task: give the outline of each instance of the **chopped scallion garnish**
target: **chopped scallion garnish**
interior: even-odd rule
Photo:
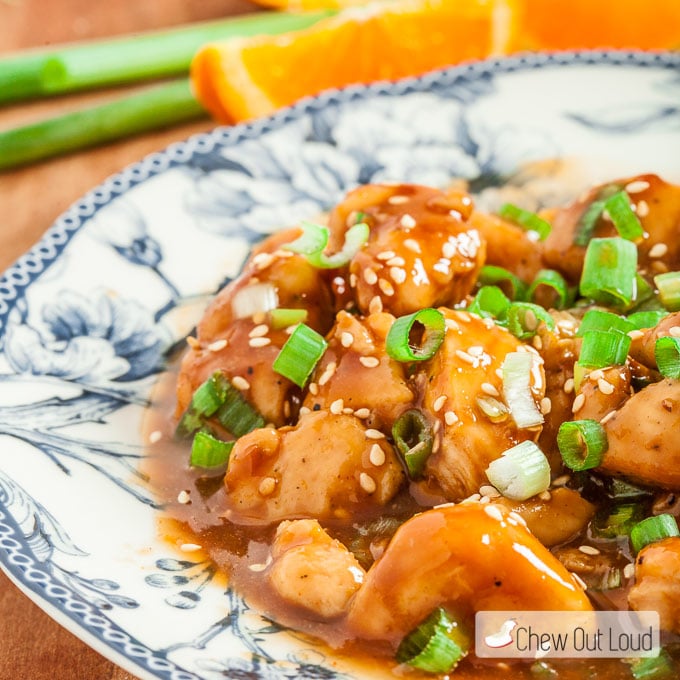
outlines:
[[[523,501],[548,489],[550,485],[550,465],[544,453],[534,442],[527,440],[505,451],[502,456],[492,461],[486,470],[487,477],[491,483],[504,496],[512,500]]]
[[[321,335],[305,324],[297,324],[295,329],[279,352],[273,363],[273,370],[287,378],[300,387],[304,387],[312,372],[327,348],[327,342]]]
[[[466,311],[476,314],[484,318],[503,319],[510,304],[510,301],[499,287],[491,285],[481,286]]]
[[[338,268],[346,265],[367,241],[369,236],[369,227],[364,223],[356,224],[349,228],[345,234],[345,242],[341,250],[329,256],[324,252],[329,240],[329,230],[326,226],[304,221],[301,224],[304,233],[296,240],[283,246],[287,250],[304,255],[311,264],[319,268]]]
[[[398,318],[391,326],[386,339],[386,350],[388,355],[395,360],[402,362],[420,361],[430,359],[436,352],[443,341],[445,333],[445,320],[441,312],[432,308],[426,308]]]
[[[635,660],[632,664],[630,668],[633,680],[671,680],[677,677],[677,673],[675,665],[672,658],[668,652],[662,648],[657,656],[653,657],[642,657]]]
[[[433,673],[447,673],[453,670],[461,659],[468,653],[471,643],[470,638],[459,623],[440,606],[423,622],[403,639],[397,650],[396,658],[399,663],[405,663],[421,670]]]
[[[581,420],[563,422],[560,426],[557,436],[557,442],[559,450],[565,465],[572,470],[579,471],[591,469],[600,465],[603,457],[609,447],[606,433],[602,425],[594,420],[585,419]]]
[[[512,300],[522,300],[526,299],[527,286],[521,279],[511,272],[503,267],[492,265],[485,265],[480,270],[478,276],[478,280],[481,285],[495,285],[501,288],[506,295]]]
[[[619,234],[623,238],[633,241],[635,241],[643,237],[644,231],[639,219],[631,207],[629,196],[625,191],[619,191],[607,199],[604,206]]]
[[[512,302],[508,308],[506,313],[507,325],[509,331],[514,335],[521,340],[526,340],[532,337],[536,334],[541,323],[544,323],[548,329],[554,329],[555,325],[554,320],[550,314],[542,307],[533,303],[519,302]]]
[[[504,359],[502,366],[503,394],[511,415],[518,428],[525,428],[537,426],[544,422],[544,418],[537,407],[531,392],[531,374],[533,367],[534,355],[530,352],[509,352]]]
[[[550,306],[559,309],[566,307],[569,296],[569,288],[563,276],[557,271],[550,269],[542,269],[538,273],[529,287],[528,292],[528,298],[536,303],[535,297],[537,293],[546,288],[551,289],[554,303],[551,302]]]
[[[669,311],[676,311],[680,310],[680,272],[675,271],[657,275],[654,278],[654,282],[658,290],[658,296],[665,309]]]
[[[395,422],[392,428],[394,442],[406,466],[410,478],[417,479],[422,473],[433,446],[433,435],[432,428],[426,416],[417,409],[410,409],[402,414]]]
[[[680,379],[680,338],[672,336],[665,336],[657,339],[655,345],[654,353],[659,372],[666,378]]]
[[[667,311],[649,310],[632,313],[625,318],[632,324],[634,329],[644,329],[656,327],[660,321],[668,315]]]
[[[633,549],[637,553],[649,544],[671,537],[675,537],[680,536],[677,522],[674,516],[670,514],[662,514],[649,517],[636,524],[631,530],[630,537]]]
[[[620,503],[603,513],[598,513],[591,523],[591,530],[596,537],[613,539],[619,536],[628,536],[635,525],[643,519],[643,508],[641,504],[637,503]]]
[[[625,333],[614,329],[612,330],[589,330],[584,333],[580,351],[578,363],[582,366],[588,368],[603,368],[611,366],[625,364],[632,339]]]
[[[577,224],[575,236],[573,241],[575,245],[587,246],[591,239],[600,218],[605,207],[606,200],[621,189],[615,185],[606,185],[600,189],[595,200],[590,203],[584,211]]]
[[[541,240],[545,240],[550,233],[552,228],[549,222],[532,212],[510,203],[506,203],[500,207],[498,214],[502,217],[517,224],[527,230],[536,232]]]
[[[207,468],[219,467],[227,463],[232,449],[235,443],[234,441],[223,441],[204,431],[200,431],[195,434],[192,445],[190,462],[191,466]]]
[[[269,315],[271,322],[271,328],[277,330],[295,325],[306,321],[308,314],[307,309],[289,308],[279,308],[271,310]]]
[[[627,333],[635,328],[635,324],[630,321],[630,318],[625,318],[611,312],[593,308],[588,310],[584,315],[582,319],[577,332],[577,336],[584,336],[587,331],[595,330],[602,331],[617,330],[623,333]]]
[[[584,264],[580,282],[580,293],[585,297],[609,306],[627,308],[636,297],[636,289],[637,247],[631,241],[618,237],[611,238],[596,238],[589,241],[584,260]]]

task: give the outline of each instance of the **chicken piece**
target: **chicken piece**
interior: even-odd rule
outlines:
[[[559,562],[526,528],[522,520],[501,505],[467,502],[433,509],[415,516],[399,528],[384,553],[367,572],[365,582],[353,599],[348,618],[349,627],[360,638],[385,640],[396,644],[438,606],[449,608],[463,617],[470,617],[478,610],[590,610],[591,606],[583,590]]]
[[[328,348],[316,368],[303,406],[311,410],[322,409],[339,408],[340,399],[343,408],[367,411],[365,421],[370,427],[389,431],[394,420],[413,403],[414,396],[407,383],[404,364],[391,359],[385,352],[385,339],[394,320],[393,316],[386,313],[373,314],[365,318],[356,317],[344,312],[338,312],[336,324],[328,339]]]
[[[608,440],[608,449],[602,460],[600,471],[615,476],[623,476],[643,484],[680,491],[680,449],[673,435],[680,427],[680,381],[667,379],[650,385],[633,395],[604,425]]]
[[[595,507],[581,496],[577,491],[563,487],[550,490],[549,498],[535,497],[519,502],[504,498],[498,499],[498,503],[515,512],[523,518],[529,529],[543,545],[550,547],[564,543],[570,540],[583,530],[595,513]]]
[[[565,208],[556,211],[553,220],[553,229],[544,243],[544,258],[547,265],[564,273],[570,283],[577,283],[582,269],[585,247],[572,243],[578,231],[579,222],[594,201],[622,189],[626,190],[632,205],[639,218],[646,236],[639,245],[639,265],[650,277],[656,274],[680,268],[680,243],[677,238],[677,226],[680,221],[680,186],[669,184],[651,173],[612,182],[592,189],[584,196]],[[593,237],[617,236],[617,232],[612,222],[602,216],[597,221]]]
[[[334,415],[324,410],[302,415],[297,425],[276,430],[267,428],[258,429],[238,439],[231,453],[225,478],[227,514],[231,522],[266,524],[284,519],[305,518],[351,518],[357,513],[368,514],[379,509],[395,495],[404,480],[403,470],[392,447],[374,431],[367,430],[360,420],[351,415]]]
[[[357,211],[370,228],[368,243],[356,253],[350,264],[350,279],[360,311],[365,314],[379,307],[399,317],[423,308],[445,304],[452,305],[464,299],[474,285],[477,272],[484,262],[485,246],[477,230],[467,224],[472,208],[472,200],[467,193],[455,191],[444,193],[435,189],[416,185],[362,186],[353,192],[330,214],[329,223],[335,242],[344,236],[346,229],[357,221]]]
[[[283,521],[279,526],[271,550],[272,562],[266,573],[266,577],[275,594],[289,604],[299,607],[323,620],[333,619],[345,613],[349,600],[362,584],[365,576],[364,570],[349,550],[340,542],[330,537],[315,519]]]
[[[680,634],[680,537],[671,537],[648,545],[638,553],[635,564],[635,583],[629,591],[628,600],[630,607],[637,611],[651,610],[659,613],[661,629]]]
[[[584,376],[573,405],[574,410],[573,418],[594,420],[599,421],[610,413],[621,407],[632,394],[630,369],[626,365],[594,370]]]
[[[662,319],[655,327],[643,330],[641,333],[634,333],[629,352],[630,356],[643,365],[651,369],[656,369],[655,346],[657,339],[668,336],[677,336],[680,331],[680,312],[675,312]]]
[[[540,357],[503,328],[471,314],[440,308],[446,319],[447,327],[444,342],[425,368],[423,408],[439,424],[432,453],[426,464],[425,475],[436,480],[448,500],[457,501],[477,492],[481,485],[488,483],[485,472],[488,465],[506,450],[522,441],[536,437],[536,430],[521,429],[516,426],[502,400],[502,380],[498,373],[508,353],[523,350],[530,351],[535,358],[532,374],[532,388],[534,399],[540,403],[545,387]],[[506,410],[499,418],[487,415],[483,409],[494,406]]]
[[[273,371],[272,364],[280,349],[289,337],[284,329],[274,330],[267,315],[263,313],[239,318],[232,304],[250,288],[269,284],[280,308],[306,309],[307,313],[305,323],[324,335],[333,323],[333,299],[332,286],[326,279],[327,273],[309,264],[304,257],[280,249],[281,245],[296,239],[300,230],[290,230],[275,235],[264,241],[253,253],[240,276],[220,291],[206,311],[198,326],[196,339],[189,347],[182,361],[177,383],[177,416],[187,408],[195,390],[216,370],[221,369],[230,379],[238,376],[246,380],[250,386],[243,395],[268,421],[278,426],[283,425],[290,407],[288,400],[294,388],[293,384]]]
[[[620,553],[599,551],[595,554],[586,553],[578,547],[569,546],[555,549],[553,554],[569,571],[579,576],[591,591],[608,591],[619,586],[621,582],[621,571],[624,565],[624,559]],[[597,603],[599,598],[591,592],[591,601]]]

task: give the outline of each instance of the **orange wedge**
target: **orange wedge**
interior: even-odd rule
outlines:
[[[196,55],[191,68],[191,79],[196,96],[219,122],[236,122],[268,114],[303,97],[331,88],[420,74],[440,67],[504,52],[509,39],[508,0],[394,0],[346,10],[305,30],[277,36],[262,36],[233,40],[206,46]]]

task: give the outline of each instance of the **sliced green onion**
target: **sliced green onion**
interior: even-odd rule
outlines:
[[[665,309],[669,311],[676,311],[680,310],[680,272],[668,272],[654,277],[654,282],[658,290],[658,296]]]
[[[634,302],[634,307],[642,309],[642,304],[647,303],[649,306],[649,303],[652,299],[659,304],[655,297],[655,290],[647,281],[647,280],[638,273],[636,276],[636,286]]]
[[[544,422],[544,418],[535,403],[530,386],[534,357],[532,352],[509,352],[505,357],[502,366],[503,394],[511,415],[518,428],[525,428],[537,426]]]
[[[635,328],[635,324],[630,321],[630,318],[625,318],[614,313],[597,309],[589,309],[584,315],[581,321],[576,335],[580,337],[584,336],[586,332],[593,330],[604,331],[617,330],[623,333],[627,333]]]
[[[619,234],[623,238],[633,241],[637,240],[643,237],[644,231],[638,217],[632,210],[628,194],[624,191],[619,191],[607,199],[604,206]]]
[[[270,282],[263,283],[251,283],[238,290],[234,295],[231,302],[232,312],[236,318],[244,318],[252,316],[256,314],[269,312],[275,309],[278,304],[278,294],[276,289]]]
[[[630,536],[633,549],[637,553],[649,544],[671,537],[675,537],[680,536],[680,532],[675,517],[670,514],[662,514],[650,517],[641,521],[632,528]]]
[[[403,639],[396,652],[396,660],[400,663],[405,663],[421,670],[433,673],[447,673],[453,670],[461,659],[468,653],[471,643],[469,637],[460,624],[441,607],[436,609],[433,613],[414,630]]]
[[[615,307],[628,307],[635,298],[636,288],[637,249],[634,243],[619,237],[611,238],[595,238],[590,241],[586,250],[583,269],[580,282],[580,291],[583,296],[604,304]]]
[[[394,442],[406,466],[410,478],[415,479],[421,476],[427,461],[432,452],[433,442],[433,435],[432,428],[426,416],[417,409],[410,409],[402,414],[395,422],[392,428]]]
[[[631,339],[627,334],[617,330],[587,330],[583,336],[578,362],[582,366],[588,368],[603,368],[611,366],[625,364],[631,344]]]
[[[628,536],[635,525],[642,520],[644,516],[643,507],[638,503],[621,503],[606,511],[598,513],[591,523],[591,529],[594,536],[601,538],[613,539],[619,536]]]
[[[197,467],[208,468],[218,467],[227,463],[232,449],[235,443],[234,441],[225,441],[218,439],[209,433],[204,431],[200,431],[195,434],[192,445],[190,462],[191,466]]]
[[[480,270],[478,276],[478,280],[481,285],[498,285],[511,300],[522,300],[526,299],[527,286],[521,279],[511,272],[503,267],[492,265],[485,265]]]
[[[445,333],[445,320],[441,312],[432,308],[425,308],[414,313],[400,317],[391,326],[386,339],[386,350],[388,355],[395,360],[402,362],[420,361],[430,359],[436,352],[443,341]],[[422,334],[418,339],[414,335],[422,326]]]
[[[272,329],[277,330],[295,325],[306,321],[308,314],[307,309],[276,308],[269,313]]]
[[[632,324],[634,329],[644,329],[656,327],[661,320],[668,316],[668,312],[656,310],[650,310],[646,311],[641,311],[630,314],[625,318]]]
[[[283,249],[304,255],[307,260],[314,266],[320,268],[338,268],[346,265],[367,241],[369,236],[369,226],[364,223],[354,224],[345,234],[345,241],[341,250],[328,256],[324,251],[328,243],[330,230],[325,226],[306,221],[302,221],[301,226],[304,232],[299,238],[292,242],[284,245]]]
[[[523,501],[548,489],[550,485],[550,465],[544,453],[534,442],[527,440],[507,450],[498,458],[491,462],[486,471],[487,477],[493,486],[504,496],[512,500]]]
[[[657,657],[644,657],[636,659],[631,666],[631,673],[634,680],[669,680],[677,678],[677,671],[672,658],[668,652],[662,648]]]
[[[538,273],[529,287],[527,295],[529,299],[535,302],[536,293],[542,288],[550,288],[553,292],[553,296],[556,302],[550,306],[561,309],[567,306],[567,302],[569,298],[569,291],[568,286],[564,278],[559,272],[549,269],[541,269]]]
[[[510,301],[499,287],[491,285],[481,286],[466,311],[476,314],[484,318],[503,319],[510,304]]]
[[[619,478],[615,477],[610,479],[606,489],[606,493],[608,497],[616,501],[637,499],[639,500],[651,497],[653,493],[651,490],[641,487]]]
[[[606,433],[602,425],[594,420],[582,420],[562,422],[557,435],[557,444],[564,463],[569,468],[576,471],[588,470],[600,465],[603,457],[608,448],[608,442]]]
[[[229,383],[225,396],[224,402],[216,412],[215,417],[224,428],[235,436],[239,437],[265,425],[265,419],[248,402],[239,390]]]
[[[526,340],[536,335],[538,329],[541,323],[545,323],[548,328],[552,330],[555,326],[554,318],[542,307],[533,303],[519,302],[512,302],[508,308],[506,314],[508,330],[514,335],[521,340]]]
[[[295,329],[281,349],[273,363],[273,369],[303,389],[316,365],[323,355],[327,347],[327,342],[321,335],[305,324],[299,324]]]
[[[680,379],[680,338],[672,336],[665,336],[657,339],[655,345],[654,353],[658,369],[665,378]]]
[[[606,200],[612,195],[620,190],[618,186],[614,185],[608,185],[601,188],[595,200],[594,199],[581,216],[576,226],[575,235],[573,242],[576,245],[587,246],[591,239],[598,221],[600,218],[605,207]]]
[[[533,231],[537,233],[541,240],[545,240],[552,230],[550,223],[532,212],[510,203],[506,203],[500,207],[498,214],[502,217],[515,223],[527,230]]]

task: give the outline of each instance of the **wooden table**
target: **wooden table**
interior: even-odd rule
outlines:
[[[59,214],[84,193],[121,168],[147,154],[212,126],[210,120],[205,120],[9,172],[0,173],[0,271],[4,269],[38,240]],[[0,0],[0,55],[20,49],[148,30],[251,11],[256,8],[245,0]],[[89,648],[53,621],[28,599],[0,571],[0,680],[134,680],[132,676]],[[81,95],[0,109],[0,129],[52,115],[111,97],[111,92]]]

